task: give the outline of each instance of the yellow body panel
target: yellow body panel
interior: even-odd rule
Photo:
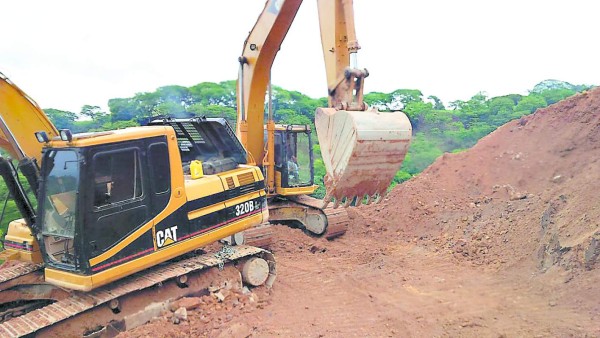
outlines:
[[[280,195],[286,196],[301,195],[309,195],[313,193],[319,187],[316,185],[311,185],[313,186],[300,187],[288,188],[278,187],[276,192]]]
[[[92,276],[87,276],[79,275],[68,272],[61,270],[54,269],[50,267],[46,267],[44,270],[44,276],[46,281],[54,285],[72,290],[89,291],[93,289]]]
[[[45,278],[47,282],[59,286],[75,290],[88,291],[101,286],[120,279],[131,274],[145,269],[183,254],[217,241],[222,238],[229,236],[257,225],[268,219],[268,209],[265,208],[262,212],[236,221],[226,226],[219,228],[207,233],[179,242],[175,245],[171,245],[145,256],[97,273],[90,276],[79,275],[62,270],[58,270],[48,267],[45,270]]]
[[[281,175],[280,171],[275,173],[276,183],[276,189],[275,194],[284,196],[301,195],[309,195],[314,193],[318,187],[318,185],[314,185],[301,187],[283,188],[281,182]]]
[[[242,174],[251,175],[253,182],[259,181],[263,180],[262,174],[258,171],[256,167],[244,165],[240,165],[238,169],[229,171],[215,175],[206,175],[198,179],[186,179],[185,183],[187,200],[190,201],[201,198],[211,196],[217,193],[224,192],[228,186],[227,179],[230,179],[234,184],[233,188],[244,185],[239,178]],[[243,195],[231,200],[211,205],[192,211],[188,213],[188,219],[191,220],[223,209],[227,207],[238,203],[265,195],[264,191],[260,194],[257,192],[250,195]]]
[[[228,207],[233,206],[240,203],[266,195],[264,191],[256,192],[251,194],[242,196],[220,203],[215,204],[202,208],[192,211],[188,213],[188,219],[191,220],[204,216],[211,213],[219,211]]]
[[[103,132],[89,133],[74,134],[72,141],[52,140],[49,144],[50,146],[58,148],[67,147],[84,147],[97,145],[101,145],[119,142],[126,141],[138,138],[146,138],[167,135],[168,140],[175,140],[175,133],[171,127],[163,126],[145,126],[143,127],[132,127],[110,131]]]
[[[12,259],[31,262],[35,264],[42,263],[43,261],[38,242],[33,236],[30,229],[22,218],[14,221],[10,222],[4,244],[6,252],[2,255],[7,259]]]
[[[200,198],[206,197],[225,190],[222,182],[219,176],[215,175],[205,175],[204,177],[197,179],[185,179],[185,192],[187,200],[194,200]]]
[[[251,171],[253,174],[254,179],[258,181],[264,180],[264,177],[262,173],[256,166],[248,165],[239,165],[239,168],[247,168],[252,169]],[[238,176],[235,176],[234,179],[239,185],[242,185],[243,184],[238,181]],[[227,176],[224,175],[220,177],[226,178]]]

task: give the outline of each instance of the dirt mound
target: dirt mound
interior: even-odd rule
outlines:
[[[381,205],[360,210],[378,226],[368,233],[387,237],[391,232],[399,239],[418,241],[452,253],[459,259],[466,259],[476,264],[495,265],[513,264],[524,261],[531,261],[542,270],[556,264],[571,268],[591,269],[598,265],[600,230],[600,198],[598,194],[600,185],[600,88],[575,96],[503,126],[483,139],[470,150],[457,154],[445,154],[419,176],[393,190]]]

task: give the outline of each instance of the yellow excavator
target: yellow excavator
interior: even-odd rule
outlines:
[[[264,176],[258,167],[246,165],[246,151],[224,119],[157,119],[148,126],[93,133],[73,134],[68,130],[57,130],[35,102],[4,75],[0,75],[0,144],[20,163],[15,167],[11,160],[0,156],[0,173],[23,218],[10,222],[0,259],[9,261],[0,271],[0,337],[35,334],[60,336],[66,326],[78,334],[94,334],[107,328],[107,324],[116,321],[121,329],[145,312],[140,299],[162,302],[206,289],[205,270],[227,263],[250,285],[272,285],[276,275],[274,257],[268,251],[250,246],[224,247],[225,251],[201,254],[198,249],[268,221]],[[37,210],[18,174],[23,174],[37,195]],[[158,300],[151,297],[158,291]]]
[[[327,174],[324,180],[327,192],[323,201],[307,196],[315,192],[311,130],[308,125],[283,125],[274,123],[270,80],[272,64],[302,2],[298,0],[267,1],[255,25],[245,42],[242,54],[239,58],[237,135],[248,152],[248,162],[263,168],[271,223],[285,223],[301,227],[313,234],[331,238],[341,235],[346,231],[348,220],[346,211],[336,207],[381,200],[406,155],[412,134],[411,124],[405,114],[398,112],[380,112],[363,102],[364,79],[369,75],[366,69],[358,69],[357,54],[360,47],[356,38],[352,0],[317,0],[318,6],[322,46],[326,69],[329,107],[317,108],[315,115],[315,126]],[[269,100],[265,110],[265,95]]]
[[[0,270],[0,337],[32,335],[63,336],[66,332],[88,336],[100,336],[134,327],[173,299],[223,284],[222,279],[239,280],[253,286],[272,284],[276,276],[275,258],[268,251],[247,245],[225,246],[217,252],[207,252],[212,243],[232,237],[266,222],[294,223],[318,235],[334,236],[345,231],[346,214],[337,205],[354,203],[364,198],[369,201],[382,195],[402,162],[410,139],[410,124],[402,113],[380,113],[362,103],[362,88],[367,72],[349,66],[349,61],[359,48],[354,37],[352,1],[319,0],[321,28],[329,82],[330,107],[317,109],[315,123],[328,175],[326,200],[320,201],[306,196],[315,191],[310,127],[274,124],[271,109],[264,127],[264,99],[274,58],[301,2],[296,0],[277,1],[269,0],[245,44],[240,64],[237,137],[223,118],[156,119],[147,126],[102,132],[77,134],[55,128],[37,104],[4,75],[0,75],[0,144],[19,164],[0,156],[0,172],[23,218],[10,222],[0,259],[9,261]],[[37,209],[21,180],[20,172],[36,195]],[[215,276],[213,266],[225,269]]]

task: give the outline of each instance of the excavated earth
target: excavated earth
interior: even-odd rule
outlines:
[[[258,288],[248,291],[227,291],[220,294],[222,301],[210,295],[187,299],[187,320],[174,320],[176,315],[169,311],[145,325],[124,333],[122,337],[408,337],[566,337],[599,337],[600,331],[600,88],[575,96],[503,126],[483,139],[471,149],[461,153],[444,155],[420,175],[394,189],[381,204],[351,209],[352,225],[343,237],[330,242],[310,237],[295,229],[275,227],[275,242],[271,247],[278,261],[278,279],[272,289]]]

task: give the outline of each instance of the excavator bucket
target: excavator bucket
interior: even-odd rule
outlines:
[[[409,120],[405,114],[400,112],[380,112],[372,108],[366,111],[353,111],[337,110],[333,108],[318,108],[315,117],[315,125],[327,174],[324,180],[327,192],[324,201],[324,207],[334,199],[334,207],[341,205],[360,204],[365,197],[367,205],[373,201],[379,201],[385,194],[393,178],[399,169],[407,153],[411,138],[412,128]]]

